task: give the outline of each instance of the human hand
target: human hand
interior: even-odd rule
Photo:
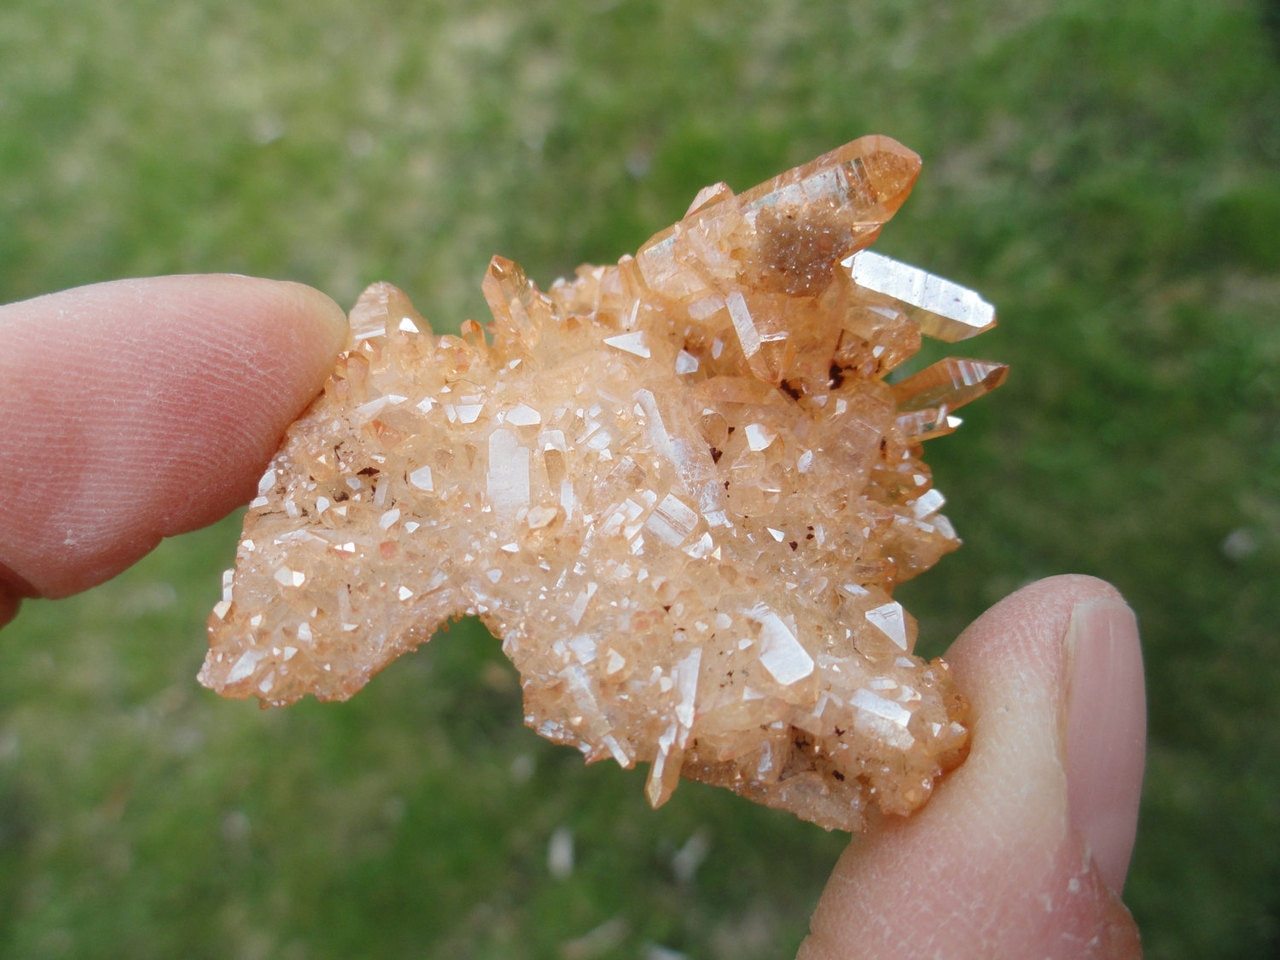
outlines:
[[[1033,584],[996,605],[967,630],[948,653],[958,684],[974,706],[972,754],[921,812],[853,843],[833,872],[800,958],[1134,958],[1140,955],[1136,928],[1119,900],[1135,832],[1145,737],[1145,710],[1140,649],[1133,615],[1110,586],[1085,577],[1059,577]],[[325,295],[300,285],[229,276],[192,276],[101,283],[0,308],[0,470],[10,494],[0,500],[0,626],[11,619],[22,596],[63,597],[110,578],[169,536],[211,523],[247,499],[286,427],[317,393],[345,339],[345,316]]]

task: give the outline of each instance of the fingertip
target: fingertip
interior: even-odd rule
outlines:
[[[299,282],[223,274],[177,278],[156,278],[152,281],[200,281],[200,295],[185,294],[185,302],[171,305],[175,315],[184,310],[201,332],[197,349],[207,349],[220,364],[200,381],[203,424],[188,436],[200,445],[207,471],[220,480],[199,497],[182,502],[180,511],[168,517],[164,537],[202,527],[216,520],[251,497],[270,456],[276,451],[285,428],[299,415],[322,388],[348,338],[347,317],[337,303],[321,291]],[[152,307],[163,310],[166,298],[160,298]]]
[[[40,596],[61,596],[101,582],[137,559],[162,538],[210,523],[246,500],[285,430],[320,390],[346,340],[346,317],[329,297],[301,284],[223,274],[125,280],[83,287],[0,308],[0,465],[17,494],[0,503],[0,558]]]
[[[967,761],[947,778],[924,810],[865,838],[856,838],[837,866],[812,921],[812,933],[800,955],[805,958],[930,956],[951,959],[997,956],[1134,958],[1141,954],[1137,930],[1115,891],[1119,857],[1092,859],[1076,813],[1069,804],[1067,757],[1068,627],[1077,608],[1124,606],[1112,585],[1090,577],[1063,576],[1031,584],[997,604],[971,625],[947,653],[958,685],[972,705],[972,747]],[[1120,692],[1141,684],[1141,674],[1127,670],[1107,696],[1121,699]],[[1105,762],[1085,773],[1091,784],[1107,778]],[[1099,827],[1121,837],[1110,848],[1123,846],[1123,824]],[[1099,809],[1110,809],[1115,799],[1094,795]],[[1077,706],[1093,697],[1077,687]],[[1131,834],[1137,799],[1126,813]]]
[[[261,353],[274,351],[291,362],[277,371],[286,381],[286,387],[296,382],[313,394],[319,387],[315,380],[317,369],[327,375],[338,352],[344,348],[348,334],[347,315],[331,297],[316,288],[299,282],[229,274],[210,274],[148,278],[116,282],[138,286],[151,314],[193,324],[197,329],[191,332],[215,345],[220,341],[250,359]],[[114,287],[115,283],[96,286]]]
[[[1035,667],[1038,681],[1056,684],[1061,669],[1061,644],[1075,604],[1104,599],[1124,601],[1119,591],[1105,580],[1079,573],[1061,573],[1025,585],[991,607],[966,628],[947,652],[946,657],[962,687],[971,687],[979,693],[987,689],[987,675],[1004,673],[1012,652],[1020,669]]]
[[[270,284],[277,289],[282,300],[291,301],[293,315],[300,320],[315,325],[314,343],[321,353],[327,355],[329,362],[344,345],[348,334],[348,321],[346,312],[329,296],[316,288],[294,281],[265,280],[260,282]]]

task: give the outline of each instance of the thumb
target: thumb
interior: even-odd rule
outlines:
[[[959,687],[973,703],[973,741],[970,755],[922,812],[852,844],[839,862],[814,914],[799,960],[911,957],[957,960],[998,957],[1133,959],[1141,955],[1137,928],[1119,898],[1135,835],[1145,747],[1145,699],[1136,621],[1113,587],[1088,577],[1056,577],[1026,587],[990,609],[957,640],[948,655]]]

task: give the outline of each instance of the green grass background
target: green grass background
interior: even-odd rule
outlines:
[[[256,5],[181,0],[0,2],[0,302],[121,275],[228,270],[308,281],[345,303],[377,278],[401,284],[440,330],[485,313],[478,284],[489,255],[501,250],[547,281],[583,260],[611,261],[678,216],[699,185],[722,178],[740,189],[867,131],[892,134],[925,156],[923,179],[879,248],[976,287],[1000,307],[1003,326],[970,349],[1014,365],[1008,386],[972,410],[960,437],[934,442],[929,456],[967,546],[905,592],[932,653],[1005,592],[1041,575],[1078,570],[1110,579],[1130,597],[1145,630],[1152,750],[1129,896],[1152,958],[1268,957],[1280,950],[1280,604],[1275,576],[1280,549],[1280,7],[1272,0],[973,0],[969,2],[452,2],[292,0]],[[591,767],[521,728],[517,688],[494,643],[469,624],[396,664],[351,703],[268,712],[215,698],[195,685],[205,616],[237,536],[235,519],[164,546],[119,580],[68,602],[30,603],[0,639],[0,955],[25,958],[638,957],[759,958],[789,956],[844,839],[693,784],[654,814],[641,801],[642,772]],[[576,869],[558,880],[546,866],[549,836],[572,831]],[[693,837],[708,853],[692,880],[671,865]]]

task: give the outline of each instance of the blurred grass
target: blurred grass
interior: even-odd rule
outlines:
[[[610,261],[680,214],[699,185],[724,178],[740,189],[864,132],[888,132],[923,153],[926,173],[879,248],[974,286],[999,305],[1005,324],[973,349],[1014,364],[1009,385],[971,412],[961,437],[936,443],[929,456],[968,546],[904,592],[934,653],[989,603],[1033,577],[1075,570],[1112,579],[1134,603],[1144,627],[1150,688],[1151,756],[1140,838],[1128,893],[1153,958],[1264,957],[1280,951],[1280,650],[1275,572],[1280,555],[1280,67],[1280,16],[1274,1],[862,3],[368,3],[33,0],[0,6],[0,302],[126,274],[227,270],[304,280],[349,303],[365,283],[386,277],[408,290],[439,329],[484,312],[477,284],[490,254],[501,250],[547,281],[582,260]],[[216,700],[195,686],[204,618],[235,540],[234,520],[164,547],[118,581],[69,602],[29,605],[0,640],[0,954],[15,957],[570,957],[640,957],[657,945],[699,957],[780,957],[793,950],[842,839],[692,784],[657,814],[643,808],[640,773],[591,767],[519,727],[518,690],[494,643],[468,624],[398,664],[348,705],[268,712]],[[560,880],[547,871],[547,839],[562,826],[575,836],[576,869]],[[697,876],[681,881],[671,859],[695,835],[710,848]]]

